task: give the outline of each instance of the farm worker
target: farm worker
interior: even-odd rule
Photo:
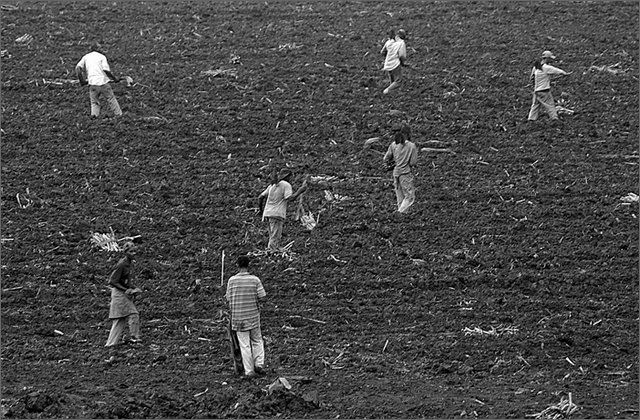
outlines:
[[[387,94],[393,89],[399,86],[401,79],[401,67],[406,65],[406,46],[405,42],[406,34],[405,30],[399,29],[396,34],[392,28],[389,33],[389,38],[385,43],[381,51],[381,54],[386,54],[383,70],[384,71],[388,72],[390,84],[382,93]]]
[[[550,92],[550,75],[565,75],[572,74],[548,64],[556,58],[549,50],[542,52],[542,58],[535,61],[531,72],[530,79],[534,81],[534,90],[531,108],[528,117],[529,122],[537,120],[541,105],[549,115],[552,120],[558,120],[557,112],[552,94]]]
[[[100,100],[102,96],[115,116],[122,116],[122,112],[109,83],[109,81],[117,82],[121,81],[111,71],[105,55],[100,51],[101,47],[98,43],[91,44],[91,52],[83,56],[76,66],[75,71],[81,85],[89,85],[90,100],[91,106],[91,116],[96,118],[100,116],[101,107]]]
[[[260,325],[260,316],[258,301],[266,297],[266,293],[260,280],[257,276],[250,274],[248,270],[250,262],[249,256],[242,255],[237,258],[238,273],[229,279],[225,296],[230,308],[231,318],[231,333],[236,334],[241,353],[245,377],[251,377],[265,374],[264,367],[265,356],[264,345]]]
[[[133,251],[134,247],[132,243],[126,243],[123,247],[125,251],[125,255],[120,259],[109,277],[109,285],[111,288],[111,299],[109,317],[112,321],[112,327],[105,347],[113,346],[119,343],[126,324],[128,324],[129,330],[129,341],[134,344],[139,342],[140,338],[139,323],[139,313],[133,301],[135,297],[142,290],[133,285],[133,261],[134,263]]]
[[[417,149],[414,143],[410,141],[410,129],[408,125],[403,125],[395,134],[394,141],[390,144],[386,153],[383,158],[384,163],[394,162],[393,176],[394,188],[396,193],[398,212],[404,214],[415,201],[415,196],[414,177],[412,173],[412,168],[417,164]]]
[[[269,223],[269,235],[268,250],[278,250],[281,238],[284,224],[286,218],[288,202],[296,200],[299,195],[306,191],[307,187],[307,183],[306,178],[301,187],[294,194],[290,182],[293,173],[287,168],[281,170],[277,177],[274,177],[271,184],[259,195],[259,206],[263,219],[267,219]]]

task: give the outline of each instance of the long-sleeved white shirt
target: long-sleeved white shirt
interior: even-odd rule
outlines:
[[[550,89],[550,75],[557,74],[566,75],[567,73],[563,70],[547,64],[543,64],[541,70],[534,67],[531,72],[531,77],[534,77],[535,83],[534,91],[536,92]]]

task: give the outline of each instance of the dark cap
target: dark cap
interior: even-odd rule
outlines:
[[[279,171],[279,180],[282,180],[292,175],[292,171],[286,168],[283,169]]]
[[[250,259],[248,255],[240,255],[237,260],[237,263],[238,267],[242,268],[246,268],[249,267],[250,261]]]

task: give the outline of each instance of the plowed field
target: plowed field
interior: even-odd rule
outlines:
[[[70,2],[2,2],[2,190],[2,414],[9,418],[269,418],[525,418],[562,402],[574,418],[638,418],[638,203],[620,199],[638,191],[638,2],[298,2],[286,1],[224,2]],[[234,376],[225,333],[221,254],[226,253],[224,280],[234,273],[233,261],[243,252],[255,255],[251,271],[261,278],[269,297],[261,311],[269,375],[249,382]],[[104,348],[109,330],[107,276],[120,255],[91,245],[92,234],[112,231],[117,238],[138,237],[137,278],[144,291],[137,303],[142,322],[142,346]],[[320,221],[311,232],[293,218],[297,204],[291,206],[284,234],[287,254],[265,255],[267,231],[257,212],[257,200],[274,166],[292,168],[294,190],[310,178],[302,205]],[[112,85],[125,116],[90,120],[88,89],[78,85],[73,68],[94,40],[101,40],[114,74],[133,77],[134,86]],[[392,182],[381,161],[393,127],[404,121],[412,127],[412,139],[421,150],[416,177],[417,201],[409,215],[397,218]],[[573,74],[553,80],[552,94],[566,110],[556,126],[545,117],[527,125],[532,87],[527,84],[532,60],[547,48],[559,57],[555,65]],[[389,27],[407,29],[408,63],[403,86],[386,96],[380,49]],[[293,387],[268,393],[267,386],[284,377]]]

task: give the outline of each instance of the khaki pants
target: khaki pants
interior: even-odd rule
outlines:
[[[104,346],[113,346],[119,343],[126,325],[128,324],[129,328],[129,335],[131,339],[140,340],[139,325],[139,314],[132,314],[125,317],[113,319],[112,325],[109,336],[107,342]]]
[[[273,217],[267,217],[269,224],[269,238],[268,249],[273,250],[278,250],[282,234],[284,223],[284,219]]]
[[[90,95],[91,109],[91,115],[97,118],[100,114],[101,110],[100,98],[103,97],[107,103],[109,107],[115,116],[122,116],[122,112],[113,92],[111,87],[108,83],[101,86],[91,85],[89,91]]]
[[[556,108],[554,104],[554,99],[550,91],[537,91],[539,92],[534,92],[530,112],[528,118],[531,122],[537,120],[541,106],[547,112],[552,120],[558,120],[557,112]]]
[[[402,213],[406,212],[410,206],[414,204],[415,200],[415,194],[414,179],[413,175],[409,173],[410,174],[404,174],[397,177],[394,176],[394,186],[396,194],[398,210],[401,214]]]
[[[265,352],[264,351],[264,344],[261,332],[261,328],[257,327],[248,331],[236,331],[236,333],[241,351],[245,375],[250,375],[255,373],[255,367],[264,367]]]

